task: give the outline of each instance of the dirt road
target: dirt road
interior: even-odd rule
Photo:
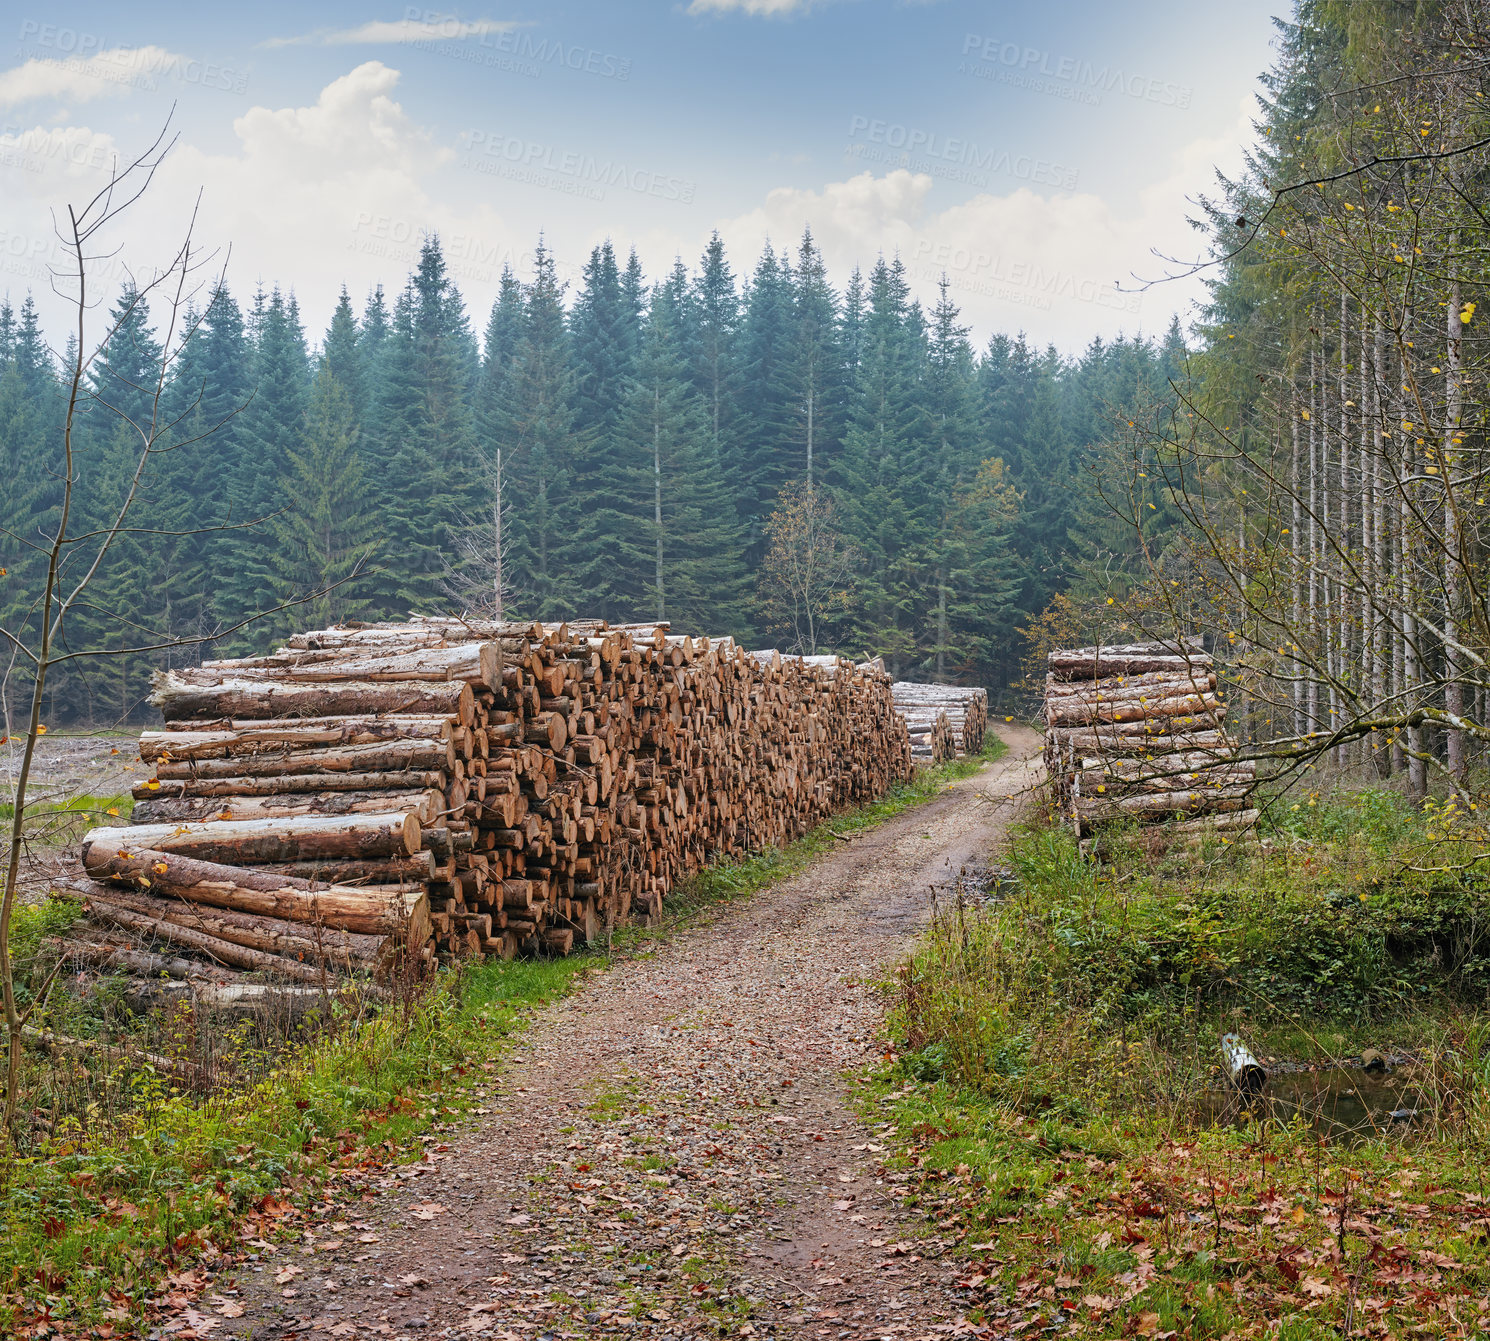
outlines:
[[[239,1277],[244,1315],[216,1333],[260,1337],[626,1336],[943,1337],[966,1334],[952,1263],[922,1220],[899,1204],[895,1177],[881,1167],[875,1129],[854,1116],[851,1079],[878,1050],[884,1005],[876,986],[929,915],[931,889],[986,861],[1013,807],[986,800],[1017,795],[1034,777],[1038,737],[1012,728],[1006,758],[818,861],[809,871],[595,979],[536,1023],[483,1104],[479,1124],[431,1147],[428,1161],[373,1178],[363,1199]]]

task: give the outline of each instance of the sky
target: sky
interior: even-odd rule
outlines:
[[[901,257],[917,296],[929,305],[943,275],[978,343],[1003,330],[1075,354],[1094,336],[1161,334],[1174,313],[1187,320],[1202,289],[1195,278],[1152,284],[1202,250],[1194,201],[1239,167],[1283,0],[1197,5],[1190,0],[1031,0],[961,3],[956,0],[506,0],[455,10],[266,0],[245,6],[20,2],[0,18],[0,47],[0,287],[15,303],[32,291],[50,333],[62,339],[68,310],[51,291],[48,269],[62,259],[53,225],[153,142],[168,118],[175,143],[145,194],[98,241],[94,292],[112,296],[126,277],[168,264],[187,231],[242,301],[261,286],[295,291],[311,340],[319,340],[343,284],[359,308],[374,284],[401,288],[425,235],[438,233],[477,330],[484,325],[504,263],[526,279],[541,236],[574,294],[589,249],[606,238],[637,251],[649,279],[661,279],[679,256],[691,267],[717,229],[737,275],[749,272],[764,244],[793,249],[810,227],[837,284],[881,255]]]

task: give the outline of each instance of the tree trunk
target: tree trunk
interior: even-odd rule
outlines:
[[[423,944],[424,934],[414,938],[421,922],[427,936],[427,900],[423,891],[396,890],[385,887],[317,886],[306,880],[198,860],[167,852],[131,847],[123,857],[117,844],[85,842],[81,860],[92,879],[114,881],[135,889],[148,887],[164,897],[363,935],[388,936],[408,932],[410,944]]]

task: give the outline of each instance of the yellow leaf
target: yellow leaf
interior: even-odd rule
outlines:
[[[43,724],[39,724],[37,727],[37,735],[43,735],[47,733],[47,727]]]
[[[109,807],[105,813],[110,816],[117,817],[120,813],[118,807]]]
[[[1307,410],[1302,410],[1301,415],[1302,419],[1307,420],[1311,418],[1310,412]]]

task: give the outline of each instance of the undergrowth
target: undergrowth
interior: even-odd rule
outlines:
[[[919,1201],[970,1255],[963,1283],[981,1316],[1085,1336],[1370,1335],[1410,1329],[1462,1335],[1483,1328],[1490,1259],[1485,1250],[1483,1154],[1490,1127],[1490,948],[1484,863],[1464,860],[1416,870],[1424,844],[1442,840],[1442,815],[1379,791],[1277,805],[1260,844],[1213,838],[1198,849],[1163,851],[1151,831],[1107,834],[1102,864],[1082,856],[1067,831],[1036,823],[1012,838],[1013,891],[996,904],[945,908],[895,984],[892,1032],[899,1058],[875,1082],[898,1130],[904,1162],[920,1174]],[[1242,1102],[1218,1080],[1219,1035],[1239,1032],[1268,1065],[1346,1066],[1370,1045],[1394,1057],[1419,1098],[1400,1124],[1379,1114],[1357,1140],[1327,1141],[1320,1118]]]

